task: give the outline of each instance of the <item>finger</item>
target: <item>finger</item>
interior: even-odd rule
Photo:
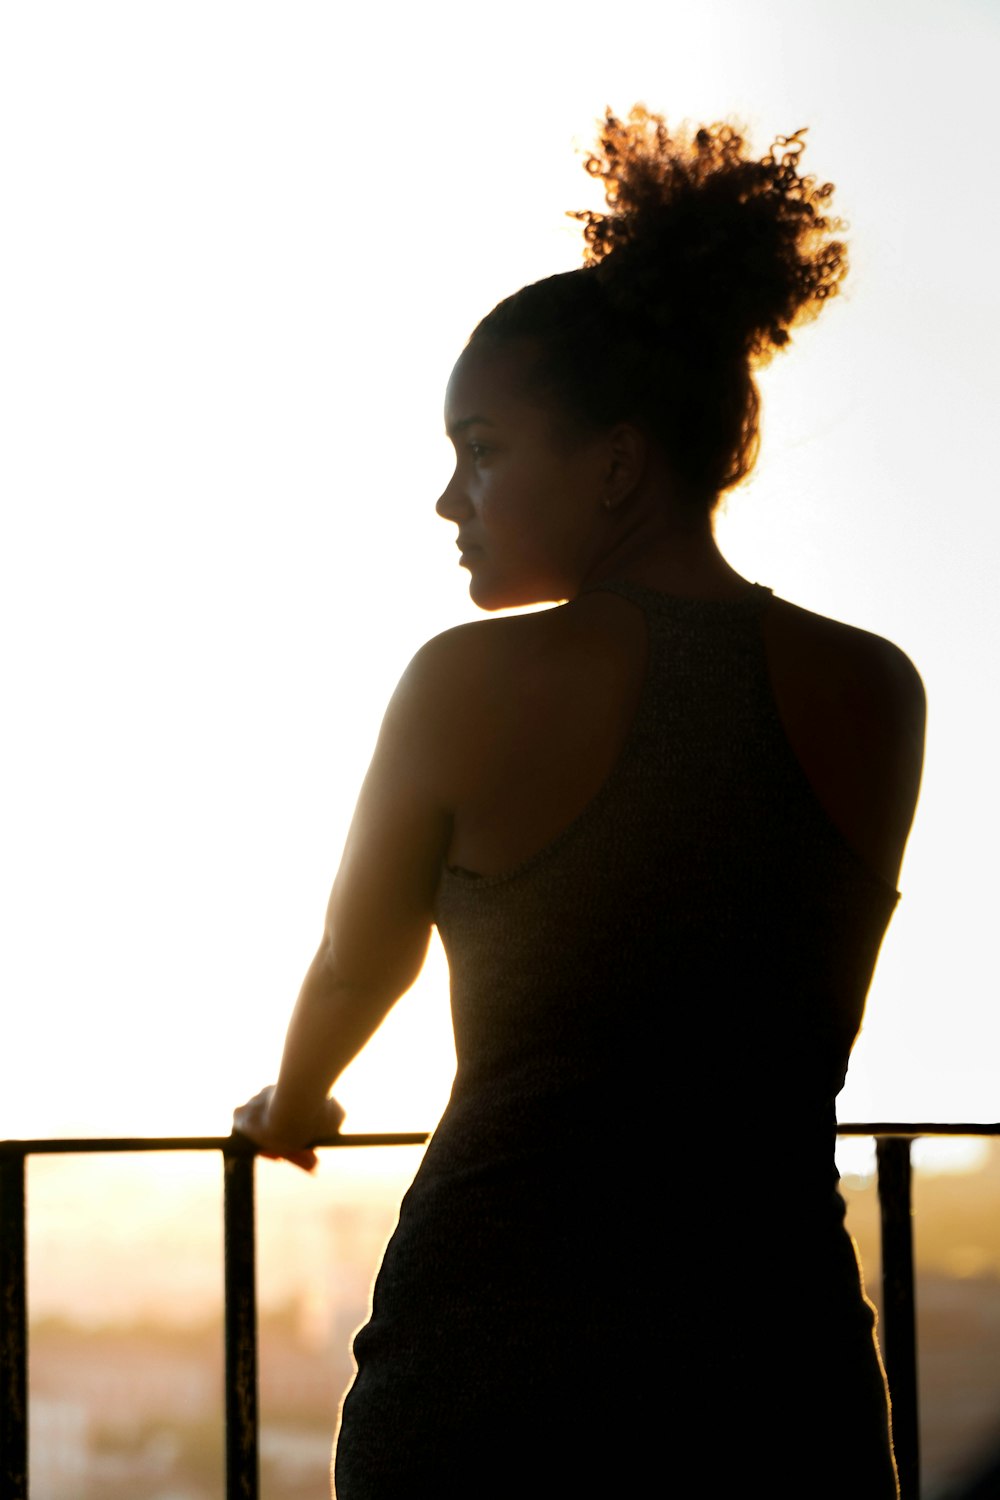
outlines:
[[[316,1152],[310,1148],[288,1153],[283,1158],[308,1173],[314,1172],[318,1164],[318,1157]]]
[[[299,1167],[306,1172],[313,1172],[318,1164],[318,1157],[316,1152],[310,1148],[292,1149],[283,1149],[267,1146],[254,1142],[257,1148],[257,1154],[266,1159],[276,1161],[286,1161]]]

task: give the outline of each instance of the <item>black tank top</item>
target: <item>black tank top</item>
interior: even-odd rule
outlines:
[[[642,608],[649,633],[648,670],[623,753],[596,797],[554,841],[510,871],[486,877],[443,871],[435,915],[449,960],[458,1065],[451,1098],[405,1200],[374,1288],[372,1318],[354,1342],[359,1374],[344,1406],[336,1472],[340,1500],[397,1500],[398,1496],[640,1493],[660,1454],[690,1452],[724,1478],[761,1470],[774,1496],[894,1495],[883,1383],[835,1180],[834,1107],[895,893],[863,865],[827,817],[789,746],[774,701],[760,627],[771,593],[757,585],[734,602],[684,601],[626,583],[607,586]]]
[[[736,601],[688,600],[623,583],[604,586],[642,608],[649,631],[648,665],[635,719],[622,754],[597,796],[557,839],[510,871],[486,878],[444,871],[435,914],[449,960],[458,1063],[454,1102],[463,1157],[489,1128],[478,1091],[487,1088],[509,1138],[511,1108],[526,1131],[579,1133],[578,1089],[604,1098],[603,1112],[661,1131],[700,1131],[708,1151],[754,1121],[780,1131],[815,1191],[830,1190],[835,1097],[842,1086],[879,946],[897,898],[892,888],[864,865],[830,821],[788,743],[772,691],[760,625],[771,591],[756,585]]]

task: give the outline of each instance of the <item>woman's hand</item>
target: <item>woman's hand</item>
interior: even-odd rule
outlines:
[[[302,1139],[292,1139],[277,1126],[272,1116],[272,1102],[276,1086],[270,1084],[235,1110],[233,1116],[233,1129],[254,1142],[262,1155],[271,1159],[284,1159],[308,1172],[314,1171],[318,1161],[317,1153],[311,1147],[310,1142],[338,1132],[344,1118],[344,1110],[333,1097],[325,1099],[314,1119],[312,1126]]]

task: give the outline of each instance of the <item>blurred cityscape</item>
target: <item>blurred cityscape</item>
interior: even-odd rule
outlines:
[[[30,1399],[31,1495],[44,1500],[222,1500],[224,1464],[219,1163],[101,1163],[86,1170],[78,1159],[33,1162],[29,1174]],[[305,1500],[327,1494],[331,1441],[340,1401],[351,1377],[350,1336],[367,1314],[370,1282],[418,1153],[385,1153],[374,1176],[370,1153],[325,1153],[319,1181],[265,1162],[259,1165],[258,1239],[260,1324],[261,1492],[264,1500]],[[935,1170],[933,1153],[915,1177],[923,1500],[949,1500],[1000,1450],[1000,1145],[985,1145],[959,1170]],[[843,1178],[851,1228],[861,1248],[869,1294],[879,1301],[877,1202],[871,1174],[866,1164]]]

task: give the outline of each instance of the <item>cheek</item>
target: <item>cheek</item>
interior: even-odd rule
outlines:
[[[549,545],[560,530],[560,518],[565,507],[561,502],[562,474],[551,466],[536,461],[511,467],[495,485],[489,485],[484,489],[481,508],[482,521],[498,536],[502,534],[512,545],[517,544],[526,552],[534,552]]]
[[[495,538],[511,545],[529,537],[540,509],[539,498],[529,486],[529,477],[515,472],[506,474],[497,482],[484,484],[479,507],[480,517],[485,530]]]

